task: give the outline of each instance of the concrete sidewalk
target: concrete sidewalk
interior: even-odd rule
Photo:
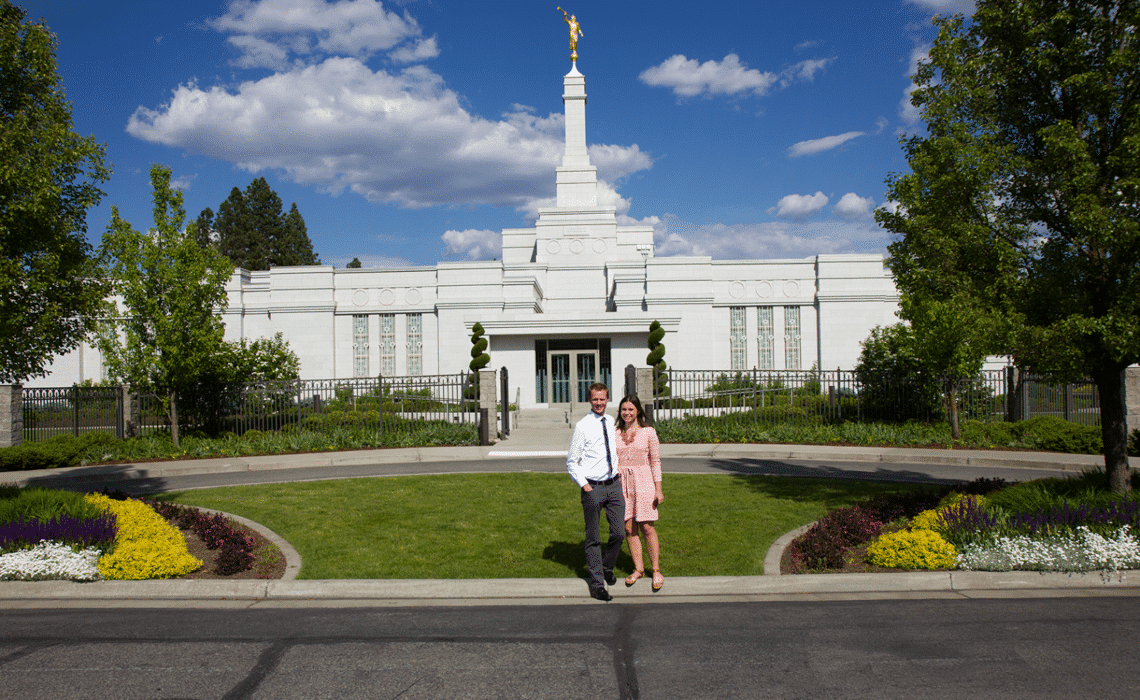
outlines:
[[[512,438],[488,447],[471,446],[376,449],[282,455],[196,459],[70,467],[61,469],[0,473],[0,483],[27,484],[43,478],[73,478],[87,480],[160,477],[207,473],[250,472],[281,469],[381,464],[431,463],[565,455],[565,447],[555,449],[560,443],[535,444],[529,441],[525,443]],[[661,459],[673,457],[718,459],[791,460],[903,464],[940,464],[980,467],[996,467],[1053,470],[1063,473],[1079,473],[1088,469],[1103,468],[1103,456],[1036,452],[940,449],[718,443],[714,444],[662,444]],[[1132,468],[1140,468],[1140,457],[1129,459]]]

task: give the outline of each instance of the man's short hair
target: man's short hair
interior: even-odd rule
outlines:
[[[596,391],[604,391],[608,400],[610,396],[608,386],[603,383],[597,382],[590,385],[588,389],[589,394],[592,398],[592,394]]]

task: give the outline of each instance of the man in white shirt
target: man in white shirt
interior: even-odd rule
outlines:
[[[567,468],[570,476],[580,488],[585,524],[585,554],[590,576],[589,584],[591,597],[605,601],[613,600],[605,585],[617,583],[613,571],[624,537],[624,519],[625,505],[617,464],[615,421],[604,413],[609,400],[609,390],[605,384],[596,383],[590,386],[591,413],[576,423],[568,451]],[[609,537],[603,555],[600,537],[599,514],[604,508],[609,526]]]

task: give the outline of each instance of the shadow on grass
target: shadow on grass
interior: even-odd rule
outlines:
[[[565,567],[571,571],[577,577],[586,581],[589,581],[589,573],[585,563],[584,542],[580,541],[575,542],[553,541],[546,546],[542,554],[542,558]],[[623,543],[623,550],[619,556],[614,571],[633,572],[633,559],[627,552]]]
[[[711,467],[732,474],[734,479],[755,492],[774,498],[799,502],[821,501],[851,493],[853,480],[878,485],[867,489],[868,493],[881,493],[883,483],[896,484],[900,490],[908,491],[923,487],[963,483],[962,479],[937,478],[923,472],[880,468],[872,470],[849,469],[825,464],[803,466],[776,460],[754,459],[715,459],[708,462]],[[771,476],[796,477],[795,479],[770,479]],[[836,484],[837,479],[847,483]]]

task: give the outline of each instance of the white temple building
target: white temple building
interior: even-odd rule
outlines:
[[[649,325],[656,320],[665,328],[666,363],[679,369],[746,370],[851,369],[859,356],[861,342],[874,326],[896,323],[898,293],[880,255],[821,255],[800,259],[715,261],[708,257],[654,257],[653,229],[648,226],[618,226],[615,207],[599,206],[597,174],[587,152],[585,78],[575,67],[564,77],[565,153],[556,173],[556,206],[542,209],[534,227],[503,230],[502,261],[441,262],[433,266],[392,269],[335,269],[331,266],[279,267],[263,272],[236,271],[227,286],[226,340],[268,338],[280,331],[301,360],[301,378],[318,379],[455,373],[468,371],[472,327],[478,322],[485,328],[492,369],[508,368],[512,402],[519,386],[521,408],[568,406],[579,399],[571,391],[596,379],[619,387],[625,365],[645,366]],[[64,386],[87,379],[103,380],[98,350],[86,346],[56,361],[49,376],[27,382],[26,386]]]

